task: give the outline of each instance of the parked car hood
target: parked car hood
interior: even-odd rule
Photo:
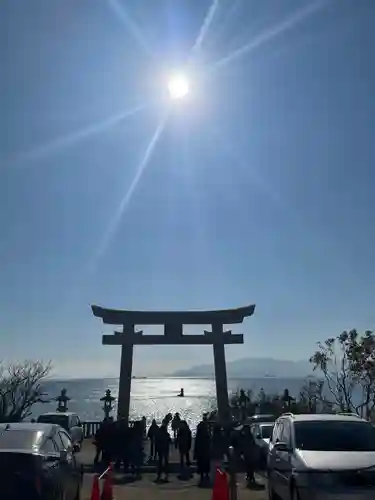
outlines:
[[[315,451],[299,450],[298,454],[302,459],[305,465],[308,469],[321,470],[330,470],[334,471],[343,470],[351,470],[362,469],[371,467],[375,467],[375,452],[371,451],[360,452],[352,451]]]

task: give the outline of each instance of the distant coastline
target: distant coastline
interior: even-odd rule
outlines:
[[[270,358],[244,358],[233,361],[227,362],[227,374],[228,378],[242,379],[251,378],[304,378],[313,375],[312,366],[308,361],[299,361],[281,360]],[[214,378],[214,368],[212,364],[191,367],[193,368],[180,370],[172,374],[172,376],[179,377]]]

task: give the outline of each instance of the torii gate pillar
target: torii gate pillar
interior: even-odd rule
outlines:
[[[134,344],[130,343],[124,343],[121,347],[120,370],[118,401],[118,419],[123,419],[128,422],[130,406],[131,384],[132,376],[133,358]],[[129,333],[134,334],[134,326],[131,332],[126,332],[126,329],[124,325],[123,334]]]
[[[102,344],[107,345],[121,345],[120,379],[119,383],[118,406],[118,418],[128,421],[129,415],[134,345],[212,345],[213,347],[218,413],[220,422],[225,423],[230,420],[230,409],[229,405],[225,353],[225,344],[243,344],[243,334],[234,334],[230,331],[224,331],[223,325],[230,324],[242,323],[244,318],[250,316],[254,313],[255,305],[236,309],[210,311],[186,311],[182,312],[172,311],[165,312],[159,311],[123,311],[107,309],[96,306],[91,306],[94,316],[102,318],[104,324],[123,325],[123,332],[117,332],[113,335],[103,335]],[[142,331],[135,332],[135,324],[148,325],[164,325],[164,335],[143,335]],[[203,335],[183,335],[183,325],[212,325],[212,331],[205,331]]]
[[[215,378],[217,402],[219,420],[222,422],[226,422],[230,421],[230,411],[228,393],[227,374],[225,354],[225,345],[223,341],[223,325],[217,324],[212,326],[212,330],[213,336],[219,338],[213,344],[214,367],[215,371]]]

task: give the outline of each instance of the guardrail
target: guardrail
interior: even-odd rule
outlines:
[[[101,422],[99,421],[85,421],[83,422],[82,423],[83,431],[83,435],[84,439],[89,438],[95,436],[96,433],[100,426]]]

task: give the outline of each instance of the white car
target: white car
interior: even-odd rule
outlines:
[[[267,464],[269,500],[290,500],[375,500],[375,428],[367,421],[353,415],[311,414],[303,415],[287,413],[277,419],[270,444]]]
[[[255,443],[257,447],[259,455],[259,464],[261,469],[265,469],[266,467],[269,449],[269,443],[273,433],[274,423],[268,422],[264,422],[259,424],[253,424],[251,427],[251,431],[254,437]]]
[[[37,423],[43,423],[58,424],[63,428],[70,434],[74,448],[78,451],[81,447],[83,439],[83,428],[79,418],[77,414],[72,412],[48,412],[40,415],[37,420]]]

